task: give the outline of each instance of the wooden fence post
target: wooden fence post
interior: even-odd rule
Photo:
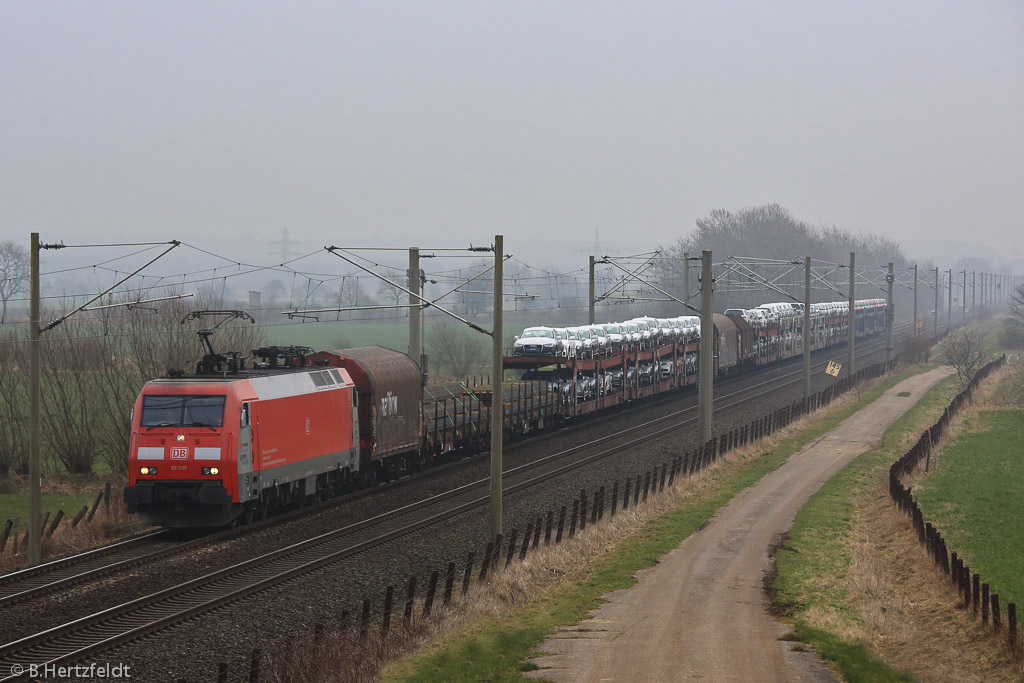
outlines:
[[[576,529],[577,519],[579,511],[579,499],[574,499],[573,504],[571,517],[568,537],[571,539],[574,538]]]
[[[394,585],[388,585],[386,591],[383,617],[382,620],[382,637],[386,636],[390,629],[391,615],[393,606],[394,590]]]
[[[526,557],[526,549],[529,548],[529,541],[530,537],[534,531],[534,522],[528,522],[526,525],[526,531],[522,538],[522,546],[519,550],[519,561],[522,562]],[[509,552],[510,554],[516,549],[510,545]]]
[[[63,510],[58,510],[58,513],[55,515],[54,519],[47,529],[46,534],[46,538],[49,539],[53,534],[64,516]]]
[[[258,683],[260,676],[260,669],[262,657],[262,651],[258,648],[256,648],[251,651],[250,662],[249,683]]]
[[[88,511],[88,505],[84,505],[79,511],[73,518],[71,522],[72,529],[73,528],[77,527]],[[0,546],[0,550],[2,550],[2,546]]]
[[[982,591],[981,604],[982,615],[981,619],[983,624],[988,624],[989,620],[989,583],[983,583],[981,587]]]
[[[553,510],[548,510],[546,520],[545,535],[544,540],[546,545],[550,545],[552,539],[553,517]]]
[[[516,543],[518,536],[518,529],[514,527],[512,530],[509,541],[505,565],[506,569],[511,563],[514,555]],[[527,533],[528,534],[530,530],[528,526]]]
[[[0,553],[2,553],[5,547],[14,525],[13,521],[7,518],[2,534],[0,534]]]
[[[407,585],[406,600],[404,610],[404,623],[406,627],[410,626],[412,618],[412,613],[414,604],[416,588],[416,576],[412,575],[409,579]]]
[[[482,560],[480,573],[479,576],[479,582],[483,582],[486,578],[489,567],[491,563],[491,555],[494,549],[494,541],[487,543],[484,556]]]
[[[443,603],[445,606],[449,605],[451,601],[455,576],[455,571],[456,567],[455,562],[451,561],[447,564],[446,572],[445,589],[443,599]]]
[[[610,517],[613,519],[616,513],[618,494],[618,481],[613,482],[613,486],[611,498]]]
[[[103,496],[103,492],[101,489],[97,494],[97,495],[92,505],[86,520],[90,524],[100,503]]]
[[[111,485],[109,481],[105,483],[104,492],[104,496],[105,514],[109,519],[110,513],[110,509]]]
[[[519,560],[524,561],[531,541],[532,523],[528,523],[527,530],[522,543],[519,554]]]
[[[468,592],[472,575],[474,560],[474,553],[471,551],[468,555],[463,580],[462,595],[466,596]]]
[[[543,522],[543,517],[538,517],[535,524],[534,528],[532,544],[532,548],[535,549],[539,546],[541,530]]]
[[[370,620],[371,602],[368,598],[363,600],[360,622],[359,634],[360,640],[365,640],[368,633]]]
[[[990,597],[991,599],[992,625],[993,623],[994,632],[998,634],[1001,626],[1001,619],[999,599],[998,594],[992,593]]]
[[[585,489],[580,489],[580,513],[578,523],[579,521],[579,529],[582,533],[586,527],[588,497]]]
[[[556,541],[555,539],[556,544],[561,543],[563,535],[563,531],[566,514],[567,510],[565,505],[561,505],[560,512],[557,530]]]
[[[217,683],[228,683],[228,664],[225,662],[219,662],[218,664]]]
[[[1008,638],[1011,650],[1016,651],[1018,646],[1017,633],[1017,625],[1016,604],[1011,602],[1007,605],[1008,621]]]
[[[438,570],[432,570],[429,578],[426,596],[423,611],[423,616],[430,616],[435,596],[439,574]]]
[[[630,500],[630,493],[632,478],[628,476],[625,481],[624,494],[622,504],[622,508],[624,512],[628,509]]]

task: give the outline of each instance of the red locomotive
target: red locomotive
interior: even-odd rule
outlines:
[[[129,513],[139,513],[146,524],[174,527],[223,526],[240,517],[247,519],[262,517],[274,507],[324,496],[354,480],[371,480],[384,473],[408,466],[421,445],[421,372],[407,355],[378,347],[314,353],[309,349],[266,347],[253,352],[256,362],[246,369],[240,359],[203,360],[199,368],[210,373],[160,379],[146,383],[133,409],[129,462],[129,484],[124,491]],[[234,363],[230,372],[223,363]]]

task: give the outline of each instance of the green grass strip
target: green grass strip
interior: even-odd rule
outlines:
[[[740,468],[717,478],[710,487],[684,500],[678,509],[651,521],[635,536],[624,540],[611,552],[593,560],[584,568],[582,580],[544,593],[501,620],[485,619],[464,628],[458,633],[386,668],[382,675],[388,681],[521,681],[521,671],[530,667],[528,660],[534,647],[558,627],[576,625],[600,604],[604,593],[633,586],[637,570],[650,567],[708,520],[738,493],[781,465],[787,459],[807,444],[819,438],[855,412],[880,397],[885,390],[906,378],[930,368],[919,366],[890,378],[884,378],[856,402],[819,421],[800,434],[780,442],[775,448]]]
[[[932,424],[960,389],[954,376],[938,384],[883,433],[878,447],[861,455],[825,483],[799,512],[785,542],[777,554],[777,575],[773,584],[775,604],[793,619],[798,639],[813,645],[824,658],[833,662],[847,681],[909,681],[907,674],[892,669],[877,659],[864,646],[848,642],[810,622],[806,617],[807,612],[826,613],[850,626],[859,626],[862,622],[845,587],[845,580],[852,564],[852,544],[855,512],[873,487],[885,486],[888,468],[907,449],[903,439],[906,434],[916,435]]]
[[[982,577],[982,581],[990,584],[1004,606],[1011,602],[1021,606],[1024,599],[1024,527],[1020,524],[1024,516],[1024,459],[1021,446],[1024,442],[1024,412],[1017,410],[991,410],[969,417],[968,431],[943,451],[935,470],[915,488],[914,494],[922,508],[926,520],[933,523],[943,535],[949,548],[964,557],[971,570]]]
[[[50,511],[50,521],[54,518],[58,510],[63,510],[66,517],[73,517],[83,505],[90,505],[95,494],[83,493],[79,494],[41,494],[41,508],[44,515]],[[22,532],[27,528],[29,515],[29,498],[27,493],[5,493],[0,495],[0,534],[7,519],[13,520],[18,519],[18,524],[15,529]]]

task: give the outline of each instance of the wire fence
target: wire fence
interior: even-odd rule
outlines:
[[[912,494],[912,487],[903,484],[901,478],[911,474],[922,462],[929,463],[933,452],[947,431],[952,419],[971,403],[974,393],[982,381],[1006,363],[1006,354],[980,369],[968,385],[949,404],[938,421],[922,433],[915,445],[891,466],[889,478],[890,495],[899,509],[910,517],[919,540],[939,569],[948,576],[951,589],[956,590],[964,609],[968,609],[996,634],[1005,634],[1007,647],[1017,656],[1022,655],[1015,603],[1006,604],[1006,623],[1004,627],[998,593],[976,573],[972,572],[962,556],[950,551],[939,529],[925,519],[922,510]]]

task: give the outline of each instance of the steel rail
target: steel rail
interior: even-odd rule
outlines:
[[[19,652],[21,663],[31,660],[35,663],[59,666],[134,639],[285,582],[352,555],[469,511],[486,503],[488,498],[484,496],[376,535],[370,539],[308,559],[288,560],[299,554],[351,536],[360,531],[425,510],[468,493],[487,484],[486,478],[457,487],[438,496],[402,507],[211,573],[190,581],[19,640],[0,647],[0,661]],[[672,424],[610,446],[583,459],[562,465],[554,470],[508,486],[510,494],[611,455],[657,435],[675,431],[692,422],[692,417],[688,422]],[[257,574],[254,579],[211,598],[199,601],[156,618],[144,617],[142,624],[134,625],[139,616],[131,613],[152,606],[161,611],[167,607],[163,603],[193,592],[205,597],[204,591],[233,578],[237,580],[246,571]],[[620,437],[622,433],[600,438],[573,448],[509,470],[504,476],[512,477]],[[693,411],[692,407],[636,426],[625,433],[633,434]],[[100,628],[102,637],[79,647],[83,629],[92,626]],[[129,628],[119,627],[120,633],[108,637],[104,632],[118,616],[127,616]],[[730,407],[755,400],[776,390],[777,385],[731,403]],[[71,642],[53,657],[52,640],[66,636]],[[284,559],[285,566],[277,570],[268,565]],[[749,388],[722,397],[723,399],[748,392]],[[774,380],[783,379],[800,373],[790,373]],[[260,574],[269,569],[270,575]]]
[[[343,504],[373,493],[373,488],[340,496],[300,509],[241,527],[218,532],[155,551],[137,555],[131,554],[134,546],[150,543],[167,530],[162,530],[40,565],[0,576],[0,607],[11,605],[133,568],[146,565],[196,548],[221,542],[268,527],[284,523],[313,512]],[[690,408],[639,424],[628,430],[553,455],[535,462],[540,464],[552,459],[567,457],[577,450],[619,438],[654,424],[677,418],[687,412]],[[60,574],[64,570],[98,559],[129,550],[129,557],[69,574]],[[724,402],[731,397],[759,386],[787,386],[792,383],[777,384],[779,377],[746,386],[743,390],[715,397],[716,405]],[[467,460],[461,459],[403,479],[406,484],[425,476],[463,464]],[[881,345],[880,341],[869,344],[865,353],[871,353],[873,347]],[[742,405],[744,400],[721,407],[729,409]],[[507,471],[505,475],[518,473],[520,467]],[[10,587],[20,582],[21,586],[14,590]],[[527,442],[521,442],[514,447],[520,447]],[[762,392],[757,398],[771,392]]]

